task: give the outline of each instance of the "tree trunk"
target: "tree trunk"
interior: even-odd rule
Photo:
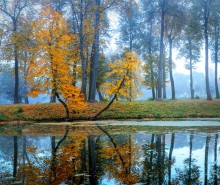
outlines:
[[[88,97],[89,102],[95,102],[96,90],[96,84],[98,71],[98,67],[99,51],[99,45],[100,27],[100,0],[95,0],[95,4],[97,11],[96,9],[95,18],[95,26],[94,39],[92,47],[91,58],[90,75],[89,92],[89,99]]]
[[[151,147],[150,156],[150,165],[151,163],[150,169],[146,169],[149,170],[150,170],[150,173],[153,169],[153,164],[152,166],[153,162],[153,151],[154,153],[153,148],[155,135],[153,134],[152,133],[151,140],[151,144],[150,142]],[[149,174],[147,177],[147,184],[150,184],[151,182],[151,178],[152,178]]]
[[[25,92],[24,96],[25,104],[29,104],[29,100],[27,95],[28,93],[27,83],[26,78],[28,72],[27,61],[27,52],[25,52],[25,56],[24,67],[24,86]]]
[[[96,87],[99,97],[99,101],[102,102],[104,101],[104,99],[101,93],[99,88],[100,88],[98,83],[96,83]]]
[[[165,4],[165,0],[162,0],[161,9],[161,26],[160,43],[160,57],[158,71],[158,96],[157,98],[158,100],[162,100],[162,81],[163,71],[164,55],[164,42],[163,44],[164,36],[164,32],[165,12],[164,8]]]
[[[109,109],[109,108],[112,104],[117,98],[118,97],[118,93],[120,90],[124,85],[124,83],[129,72],[128,70],[124,78],[119,86],[119,89],[118,87],[117,91],[112,99],[107,106],[97,113],[93,118],[93,120],[95,120],[104,112]]]
[[[14,55],[15,69],[14,68],[15,72],[15,79],[14,94],[14,104],[16,104],[20,103],[19,100],[19,68],[18,53],[18,49],[16,45],[14,47]],[[15,31],[16,33],[16,30]]]
[[[172,133],[171,137],[171,141],[169,155],[169,164],[168,179],[168,184],[171,185],[172,184],[171,181],[171,176],[172,162],[172,156],[174,145],[175,137],[175,133]]]
[[[208,61],[209,53],[208,46],[209,48],[208,38],[209,40],[208,35],[208,24],[209,14],[209,10],[210,2],[207,0],[204,5],[204,29],[205,45],[205,72],[206,88],[207,100],[212,100],[210,89],[209,80],[209,66]]]
[[[166,62],[164,59],[163,66],[163,75],[162,77],[163,81],[163,99],[167,99],[166,92]],[[165,56],[164,57],[165,59]]]
[[[205,156],[204,171],[204,185],[207,185],[208,183],[208,160],[209,148],[209,144],[211,137],[210,135],[207,135],[206,139],[205,152]]]
[[[17,176],[17,172],[18,158],[18,137],[16,136],[13,137],[14,141],[14,151],[13,166],[13,177],[15,178]]]
[[[189,146],[190,144],[190,148],[189,152],[190,150],[189,155],[189,171],[188,178],[189,180],[187,181],[191,182],[191,178],[192,170],[191,168],[192,164],[192,144],[194,136],[193,133],[190,133],[190,141]]]
[[[191,43],[191,37],[190,39],[190,43],[189,41],[190,47],[190,67],[189,65],[190,71],[190,85],[191,99],[194,99],[194,95],[193,82],[193,77],[192,66],[193,68],[192,63],[192,50],[191,46],[192,48]]]
[[[56,99],[55,90],[52,89],[51,92],[50,103],[56,103]]]
[[[87,64],[84,54],[83,38],[82,34],[84,33],[80,33],[80,55],[82,66],[82,81],[81,88],[81,92],[84,96],[84,99],[87,100],[87,96],[86,92],[87,88],[86,89],[87,85]],[[81,26],[82,28],[82,25]]]
[[[162,161],[162,151],[161,144],[162,146],[161,141],[161,134],[157,134],[156,136],[156,140],[157,156],[157,167],[158,173],[157,171],[158,175],[158,184],[163,184],[163,176]]]
[[[169,68],[170,80],[171,84],[172,98],[174,101],[175,97],[175,89],[173,76],[172,61],[172,38],[169,38]]]
[[[151,83],[152,97],[154,99],[156,98],[154,84],[155,86],[154,81],[154,75],[153,66],[153,62],[154,61],[150,60],[150,75]],[[149,57],[153,56],[152,55],[152,25],[153,23],[151,19],[150,24],[150,34],[149,49]]]
[[[214,149],[214,168],[213,172],[214,176],[213,179],[214,177],[214,185],[218,185],[218,175],[216,174],[218,174],[217,170],[218,170],[217,162],[218,162],[217,158],[218,154],[218,146],[217,148],[218,142],[218,134],[219,133],[215,134],[215,138]]]
[[[64,107],[66,112],[66,116],[65,120],[68,121],[70,120],[69,111],[67,104],[62,100],[57,92],[55,92],[55,94],[58,100]]]
[[[218,81],[218,60],[219,44],[219,35],[220,27],[217,28],[217,25],[215,28],[215,83],[216,97],[217,99],[220,98],[219,94]]]
[[[89,174],[90,184],[95,184],[93,185],[97,184],[97,180],[96,167],[96,157],[97,159],[96,152],[96,144],[94,140],[94,136],[88,136],[88,142],[89,158]]]

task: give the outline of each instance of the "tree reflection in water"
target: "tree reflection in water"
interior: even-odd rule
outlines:
[[[158,134],[134,134],[130,132],[126,133],[119,132],[116,134],[106,127],[97,126],[84,128],[66,126],[62,132],[63,136],[51,136],[43,139],[48,142],[48,147],[43,149],[39,147],[37,138],[24,136],[14,136],[9,139],[2,138],[0,143],[3,147],[0,148],[0,153],[1,157],[5,156],[5,161],[11,161],[11,170],[1,170],[0,175],[0,184],[11,184],[15,183],[19,184],[50,184],[57,185],[62,183],[71,184],[106,184],[133,184],[140,183],[152,185],[158,184],[165,185],[185,185],[212,184],[219,185],[220,169],[218,165],[219,148],[218,133],[212,134],[201,134],[204,139],[200,139],[200,143],[203,153],[202,163],[198,165],[198,162],[193,154],[194,152],[193,147],[198,148],[196,141],[196,133],[190,132],[184,135],[180,133]],[[190,140],[183,145],[189,150],[189,154],[183,160],[181,165],[176,152],[181,145],[182,148],[182,140],[184,137]],[[2,145],[2,142],[9,143]],[[204,182],[202,176],[204,173]]]

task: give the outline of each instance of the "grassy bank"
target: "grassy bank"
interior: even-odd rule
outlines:
[[[100,119],[140,119],[144,118],[153,119],[163,119],[186,118],[191,118],[220,117],[220,100],[207,101],[205,100],[192,100],[194,101],[186,100],[179,100],[175,101],[163,101],[159,102],[155,101],[125,102],[118,102],[114,103],[110,109],[101,115]],[[22,104],[17,105],[0,105],[0,121],[12,121],[16,120],[29,121],[27,120],[36,121],[63,121],[65,117],[65,110],[61,104],[32,104],[28,105]],[[108,103],[93,103],[88,105],[88,107],[82,110],[75,109],[70,111],[72,120],[88,120],[93,117],[96,113],[104,107]]]

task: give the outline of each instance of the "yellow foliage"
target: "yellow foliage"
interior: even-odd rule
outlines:
[[[109,68],[113,70],[109,71],[106,76],[112,80],[102,86],[102,92],[104,92],[109,95],[116,94],[119,96],[122,96],[128,98],[135,98],[140,95],[139,89],[141,84],[142,79],[141,78],[139,74],[141,69],[140,61],[135,55],[133,52],[127,52],[122,59],[123,60],[116,60],[113,64],[113,62],[109,63]]]
[[[72,66],[77,62],[78,58],[78,51],[80,50],[75,49],[77,44],[77,36],[72,34],[69,29],[63,16],[58,12],[54,11],[50,8],[46,6],[40,14],[36,21],[33,22],[33,36],[35,45],[32,47],[35,52],[29,65],[29,70],[26,78],[29,86],[33,88],[29,91],[29,95],[33,96],[37,96],[39,94],[52,89],[56,93],[60,93],[64,99],[65,99],[69,106],[76,105],[85,106],[84,97],[80,93],[80,89],[72,85],[73,80],[72,70]],[[75,51],[70,56],[69,52]]]

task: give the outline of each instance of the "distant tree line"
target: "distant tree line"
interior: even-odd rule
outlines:
[[[218,72],[220,33],[220,0],[142,0],[138,1],[132,0],[2,0],[0,4],[0,73],[13,74],[13,78],[0,75],[1,80],[9,82],[8,86],[13,86],[13,90],[6,87],[0,91],[12,96],[15,104],[22,102],[22,97],[28,104],[28,95],[36,96],[42,93],[49,93],[51,97],[50,102],[56,102],[56,98],[65,106],[66,102],[73,103],[86,101],[96,102],[96,93],[102,102],[108,94],[111,100],[119,95],[130,101],[138,94],[137,89],[141,83],[151,90],[153,99],[161,100],[167,98],[166,91],[166,85],[169,81],[171,88],[171,99],[176,99],[175,84],[173,73],[175,66],[173,62],[173,49],[178,50],[180,58],[185,58],[187,68],[190,72],[190,91],[191,99],[195,98],[193,75],[196,63],[200,61],[201,52],[204,45],[205,67],[205,79],[207,100],[212,100],[209,82],[209,62],[215,62],[215,97],[219,98],[218,83],[219,79]],[[119,35],[117,39],[119,47],[118,52],[111,57],[113,64],[109,60],[105,49],[112,34],[109,25],[112,13],[118,14],[118,31]],[[134,57],[138,57],[144,64],[141,70],[133,71],[138,68],[128,69],[128,65],[119,64],[129,53]],[[140,80],[138,74],[144,74],[144,81]],[[120,93],[114,89],[123,89],[125,93]],[[119,76],[120,68],[126,72]],[[126,61],[134,61],[129,57]]]

